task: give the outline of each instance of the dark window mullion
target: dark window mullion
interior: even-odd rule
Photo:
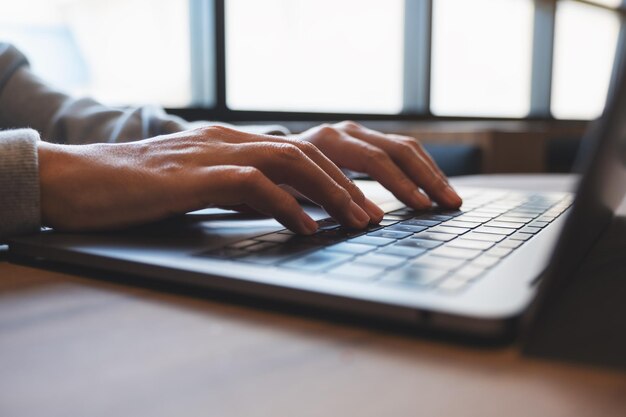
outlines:
[[[403,88],[403,114],[430,114],[431,51],[432,17],[432,0],[405,0],[404,39],[404,65]]]
[[[215,64],[216,94],[216,107],[218,114],[227,112],[226,97],[226,73],[225,28],[225,0],[214,0],[215,4]]]
[[[534,26],[533,31],[532,58],[530,115],[537,117],[549,117],[551,114],[551,97],[554,55],[554,45],[556,10],[556,1],[552,0],[535,0]]]

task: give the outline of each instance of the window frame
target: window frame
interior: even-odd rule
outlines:
[[[187,108],[167,108],[168,111],[190,120],[203,120],[210,119],[228,122],[311,121],[330,121],[343,119],[409,121],[456,120],[549,121],[558,120],[551,114],[551,97],[553,70],[555,23],[558,0],[534,0],[535,8],[533,19],[530,106],[529,114],[524,118],[497,117],[437,116],[430,111],[432,27],[432,16],[433,0],[405,0],[403,111],[397,114],[294,112],[278,111],[236,110],[228,108],[226,101],[225,18],[225,0],[188,0],[190,8],[192,104]],[[595,7],[607,9],[619,14],[621,25],[612,76],[613,80],[620,65],[624,65],[626,51],[626,0],[616,9],[586,0],[573,0]]]

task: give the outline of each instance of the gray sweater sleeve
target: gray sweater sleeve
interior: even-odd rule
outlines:
[[[29,129],[19,129],[0,133],[0,243],[6,237],[17,234],[35,232],[40,228],[40,201],[37,155],[37,143],[39,136],[36,131]]]
[[[81,144],[101,142],[127,142],[180,131],[201,125],[217,124],[209,122],[199,122],[189,123],[178,117],[166,114],[161,108],[154,106],[135,108],[117,108],[105,106],[92,99],[84,98],[73,98],[52,88],[32,73],[23,54],[9,44],[0,42],[0,241],[11,235],[33,232],[38,229],[40,222],[39,189],[36,145],[38,138],[51,142],[67,144]],[[270,134],[288,134],[287,130],[280,126],[237,126],[239,130]]]

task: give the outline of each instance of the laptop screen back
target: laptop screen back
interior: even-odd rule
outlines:
[[[591,126],[584,139],[578,157],[582,175],[573,206],[554,251],[545,279],[541,282],[539,304],[548,297],[558,292],[562,285],[567,285],[568,279],[608,225],[626,193],[626,66],[618,64],[615,76],[609,91],[606,107],[602,117]]]

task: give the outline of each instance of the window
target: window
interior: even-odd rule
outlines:
[[[530,113],[530,92],[533,2],[529,0],[435,0],[433,11],[432,76],[431,110],[436,115],[523,117]]]
[[[619,16],[615,12],[568,0],[562,0],[557,4],[552,101],[552,112],[557,118],[574,119],[592,119],[598,117],[603,111],[610,81],[620,26]]]
[[[22,0],[4,3],[0,17],[0,40],[14,43],[28,55],[36,73],[73,95],[88,95],[112,105],[160,104],[193,119],[219,118],[225,121],[298,119],[323,120],[330,118],[326,113],[348,114],[357,119],[379,118],[400,119],[451,117],[518,118],[531,117],[571,119],[596,119],[603,110],[616,53],[625,54],[626,30],[620,30],[626,18],[626,0],[104,0]]]
[[[27,54],[35,71],[49,82],[73,94],[93,96],[109,104],[137,104],[151,102],[181,107],[189,104],[191,95],[189,45],[188,2],[178,0],[84,0],[80,1],[56,0],[21,0],[3,3],[0,18],[0,39],[14,44]]]
[[[403,31],[404,0],[266,0],[260,1],[226,0],[226,84],[227,104],[230,109],[247,110],[363,113],[399,113],[402,107]]]

